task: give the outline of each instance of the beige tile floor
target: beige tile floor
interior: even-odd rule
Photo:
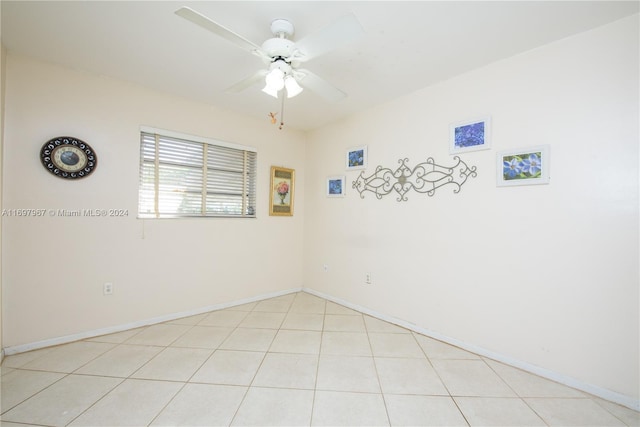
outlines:
[[[75,426],[349,425],[474,426],[609,426],[640,425],[639,413],[379,320],[306,293],[297,293],[151,326],[59,346],[6,357],[1,370],[1,426]]]

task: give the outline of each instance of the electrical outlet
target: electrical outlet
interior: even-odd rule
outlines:
[[[370,272],[366,272],[365,275],[365,283],[368,284],[372,284],[372,279],[371,274]]]
[[[328,272],[329,267],[327,266],[329,265],[325,264],[323,266],[323,272],[326,272],[324,273]]]
[[[112,295],[113,293],[113,283],[109,282],[103,284],[103,295]]]

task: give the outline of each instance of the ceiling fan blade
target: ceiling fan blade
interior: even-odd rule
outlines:
[[[295,59],[301,61],[306,61],[328,52],[356,38],[364,33],[364,30],[354,14],[349,14],[342,17],[315,33],[309,35],[296,42],[296,46],[299,50],[299,55]]]
[[[265,77],[269,71],[266,70],[260,70],[253,75],[247,78],[240,81],[226,89],[225,92],[230,93],[237,93],[242,91],[250,87],[259,82],[264,82]]]
[[[300,85],[306,88],[332,102],[337,102],[347,97],[347,94],[340,90],[310,71],[303,69],[299,69],[294,71],[294,76]]]
[[[261,48],[257,45],[205,16],[187,7],[182,7],[174,12],[175,14],[194,23],[207,30],[223,38],[252,53],[259,54],[261,53]]]

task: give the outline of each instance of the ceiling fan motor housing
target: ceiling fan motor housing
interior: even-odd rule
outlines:
[[[295,43],[287,38],[292,36],[294,32],[294,27],[288,20],[282,19],[276,19],[271,24],[271,30],[274,36],[274,37],[267,40],[261,46],[262,50],[270,57],[274,60],[279,57],[282,58],[288,58],[292,56],[295,49]]]
[[[272,38],[267,40],[262,44],[261,48],[267,55],[273,59],[279,57],[284,58],[288,58],[292,56],[295,49],[295,43],[290,40],[282,38]]]

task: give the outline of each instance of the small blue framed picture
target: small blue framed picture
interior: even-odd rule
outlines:
[[[345,188],[346,176],[327,176],[326,197],[345,197]]]
[[[542,145],[516,150],[509,150],[498,152],[496,162],[496,177],[498,186],[513,186],[543,184],[548,184],[550,180],[550,145]]]
[[[367,146],[355,147],[348,149],[346,155],[346,169],[351,170],[366,169],[367,163]]]
[[[450,125],[450,153],[453,154],[464,152],[490,149],[491,122],[489,117],[485,117],[477,119],[454,123]]]

